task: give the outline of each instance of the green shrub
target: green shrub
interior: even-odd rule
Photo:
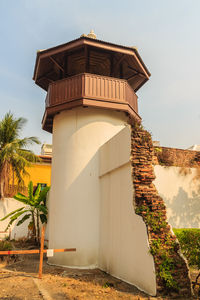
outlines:
[[[0,251],[8,251],[12,250],[12,245],[9,241],[3,240],[1,241],[0,242]]]
[[[0,239],[0,251],[9,251],[13,250],[13,246],[11,242],[7,240],[6,241],[5,239],[1,241]],[[0,255],[0,261],[6,261],[8,263],[10,260],[14,261],[12,260],[16,261],[18,260],[18,256],[16,255],[10,255],[4,254],[6,255]]]
[[[181,247],[181,249],[186,258],[187,258],[189,265],[193,266],[196,265],[200,270],[200,229],[196,229],[191,228],[193,229],[173,229],[174,232],[180,243]]]

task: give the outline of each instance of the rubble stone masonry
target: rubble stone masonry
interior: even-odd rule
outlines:
[[[199,168],[200,166],[200,151],[181,149],[166,147],[158,147],[154,146],[154,152],[153,163],[156,165],[170,166],[174,166],[186,168]]]
[[[186,299],[190,297],[192,293],[189,271],[186,260],[181,253],[179,244],[167,221],[166,212],[166,208],[163,200],[159,195],[153,183],[152,183],[155,178],[153,166],[154,149],[151,137],[151,135],[138,124],[132,125],[131,148],[131,158],[133,182],[135,193],[135,212],[142,217],[146,225],[149,239],[150,251],[154,258],[156,274],[157,288],[157,292],[160,294],[167,294],[172,296],[184,296]]]

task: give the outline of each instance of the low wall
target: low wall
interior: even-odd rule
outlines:
[[[12,198],[5,198],[4,200],[0,200],[0,219],[2,218],[11,212],[15,210],[24,206],[23,203],[21,203]],[[13,239],[17,239],[25,237],[27,237],[28,233],[28,225],[30,221],[28,220],[19,226],[15,226],[18,221],[16,221],[11,225],[10,229],[10,238]],[[1,239],[9,235],[9,230],[5,233],[3,233],[9,222],[10,218],[0,222],[0,239]]]
[[[133,201],[134,197],[134,193],[132,180],[130,158],[130,151],[131,135],[130,128],[127,126],[100,148],[100,173],[101,191],[100,214],[100,238],[99,261],[99,267],[103,270],[117,277],[134,285],[152,295],[156,295],[156,284],[154,263],[152,255],[149,252],[149,247],[146,226],[141,217],[135,214]]]
[[[200,224],[200,183],[199,168],[186,168],[174,166],[167,166],[155,165],[154,169],[156,177],[154,183],[160,195],[164,200],[167,210],[167,214],[168,220],[172,227],[179,228],[199,228]]]

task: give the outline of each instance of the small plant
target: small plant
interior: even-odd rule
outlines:
[[[178,285],[176,281],[173,276],[173,272],[175,268],[176,263],[171,257],[171,253],[175,248],[176,243],[172,240],[170,235],[166,233],[166,237],[165,241],[158,237],[158,236],[154,239],[151,242],[150,248],[150,252],[153,256],[157,264],[157,275],[163,283],[166,289],[173,290],[178,290]],[[153,234],[157,234],[167,228],[167,221],[163,220],[163,216],[162,212],[156,211],[151,211],[149,207],[144,205],[142,205],[136,208],[136,213],[143,216],[144,221]]]
[[[102,287],[105,288],[113,287],[114,286],[113,283],[107,282],[105,282]]]
[[[1,240],[3,241],[0,241],[0,251],[10,251],[14,248],[13,247],[10,241],[5,240]],[[10,258],[16,258],[16,256],[14,255],[9,256],[5,255],[0,255],[0,260],[10,260]]]
[[[32,231],[32,235],[35,239],[38,243],[39,242],[40,234],[40,220],[42,224],[47,222],[47,216],[48,212],[46,204],[46,200],[47,194],[50,188],[46,186],[42,191],[41,189],[41,185],[38,185],[37,189],[36,190],[34,194],[33,191],[33,184],[31,180],[28,185],[28,196],[22,195],[24,194],[19,193],[13,198],[22,203],[26,205],[10,213],[0,220],[0,221],[4,221],[5,219],[10,218],[10,220],[5,231],[13,224],[13,222],[20,218],[21,219],[17,222],[16,226],[23,224],[26,220],[30,219],[31,220],[28,226]]]
[[[151,243],[150,252],[154,257],[157,263],[158,263],[158,267],[157,274],[164,284],[168,289],[178,290],[178,285],[176,281],[174,280],[173,275],[172,273],[175,268],[175,262],[171,256],[170,255],[170,248],[165,246],[160,238],[156,238],[158,239],[152,241]]]
[[[200,268],[200,229],[188,228],[189,229],[184,228],[186,229],[173,229],[173,230],[179,241],[181,246],[181,249],[186,258],[187,258],[189,265],[193,266],[197,266],[199,270]]]
[[[0,241],[0,251],[8,251],[12,250],[13,247],[12,246],[11,242],[5,240],[1,240],[3,241]]]
[[[157,240],[153,240],[151,244],[150,252],[153,256],[158,253],[158,250],[159,252],[162,244],[162,243],[161,239],[158,238]]]
[[[158,147],[154,147],[154,151],[157,153],[161,153],[162,152],[162,148]]]
[[[135,208],[135,213],[139,215],[143,213],[144,212],[149,213],[149,208],[147,206],[143,205],[139,206]]]
[[[163,149],[160,151],[154,151],[155,155],[156,154],[159,164],[165,166],[173,166],[174,162],[173,156],[172,158],[170,154],[170,153],[167,149]]]

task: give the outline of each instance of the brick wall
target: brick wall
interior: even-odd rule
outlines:
[[[149,133],[138,126],[132,126],[131,151],[131,158],[133,182],[135,193],[135,210],[137,214],[141,215],[147,227],[150,247],[150,251],[154,258],[156,272],[157,290],[160,293],[166,293],[171,294],[171,296],[177,295],[187,297],[191,297],[191,284],[189,276],[189,270],[186,262],[180,253],[180,246],[174,235],[171,231],[170,226],[167,222],[166,209],[163,199],[159,195],[153,183],[152,182],[155,178],[153,167],[154,151],[151,137]],[[180,152],[175,150],[176,157],[179,157]],[[188,155],[188,161],[191,161],[192,157]],[[181,158],[179,158],[179,162],[181,163]]]
[[[200,165],[200,151],[187,150],[174,148],[164,147],[154,147],[154,151],[153,162],[154,164],[158,164],[166,166],[174,166],[187,168],[188,167],[199,167]]]

